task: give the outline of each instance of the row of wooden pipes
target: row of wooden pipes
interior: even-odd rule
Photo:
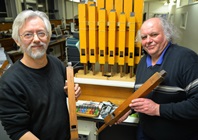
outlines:
[[[87,67],[88,61],[92,66],[93,75],[97,74],[96,73],[96,66],[97,62],[100,66],[100,70],[102,73],[102,75],[106,75],[109,72],[111,77],[119,71],[121,78],[126,73],[130,73],[130,77],[132,77],[134,70],[135,65],[139,62],[141,55],[141,46],[140,42],[136,40],[136,35],[142,23],[143,19],[143,0],[98,0],[97,2],[89,1],[85,4],[79,4],[78,9],[79,20],[80,56],[80,61],[84,66],[84,74],[88,73],[87,72]],[[106,72],[104,66],[108,66],[107,71]],[[115,65],[117,66],[117,70],[114,70]]]

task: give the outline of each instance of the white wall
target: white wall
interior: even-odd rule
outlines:
[[[164,5],[164,2],[161,2],[155,1],[153,2],[145,2],[144,5],[144,11],[146,14],[146,19],[153,17],[155,14],[167,14],[169,13],[169,9],[168,5]]]
[[[177,3],[177,8],[176,9],[176,4],[169,4],[169,6],[164,6],[162,2],[145,2],[144,7],[144,12],[148,13],[147,14],[147,19],[154,16],[154,14],[159,13],[168,13],[169,17],[167,18],[170,20],[181,30],[180,41],[177,42],[178,44],[191,49],[198,53],[198,19],[197,15],[198,11],[198,3],[190,4],[188,3],[193,3],[193,2],[185,0],[180,1],[178,0]],[[181,15],[186,12],[188,13],[186,25],[186,29],[180,28],[182,17]],[[179,5],[184,5],[186,6],[178,7],[178,6]]]
[[[168,20],[172,22],[173,24],[175,22],[175,18],[176,4],[174,3],[170,4],[169,5],[169,13]]]
[[[65,0],[55,0],[54,3],[54,8],[59,10],[60,11],[56,14],[56,18],[59,19],[65,18],[66,14],[65,9],[66,5],[65,7]]]
[[[66,1],[66,19],[73,19],[74,16],[78,15],[78,4],[80,3],[73,2],[73,3],[69,1]]]
[[[177,43],[183,46],[187,47],[193,50],[198,53],[198,21],[198,15],[197,17],[198,9],[198,3],[194,4],[193,4],[185,6],[178,8],[176,8],[175,21],[175,25],[179,28],[181,29],[181,40]],[[181,20],[181,14],[186,12],[188,13],[187,20],[186,29],[184,29],[180,28]]]

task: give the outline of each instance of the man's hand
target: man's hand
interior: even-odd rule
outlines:
[[[131,114],[131,110],[130,110],[122,116],[119,120],[118,119],[116,123],[115,121],[115,124],[120,124],[121,123],[128,118],[129,114]]]
[[[81,94],[81,89],[79,85],[80,84],[74,84],[75,88],[74,86],[75,91],[75,95],[76,101],[78,98]]]
[[[159,109],[159,104],[156,103],[149,99],[145,98],[138,98],[133,100],[132,100],[130,104],[129,105],[130,107],[134,109],[134,111],[146,114],[152,116],[160,116]]]
[[[74,84],[75,95],[76,101],[81,94],[81,89],[79,85],[80,84]],[[65,92],[67,93],[67,82],[66,85],[64,87]]]

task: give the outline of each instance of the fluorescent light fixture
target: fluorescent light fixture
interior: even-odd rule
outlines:
[[[80,2],[80,0],[69,0],[75,2]]]
[[[165,1],[164,6],[167,6],[168,4],[168,2],[166,2]]]

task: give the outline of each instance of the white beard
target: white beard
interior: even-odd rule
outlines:
[[[47,50],[47,44],[42,42],[38,43],[40,44],[33,44],[35,43],[30,44],[26,49],[26,47],[22,45],[21,47],[22,51],[27,53],[30,57],[34,59],[38,59],[44,56]],[[41,46],[42,46],[42,47],[36,50],[32,51],[32,47],[35,46],[39,46],[37,45]]]

